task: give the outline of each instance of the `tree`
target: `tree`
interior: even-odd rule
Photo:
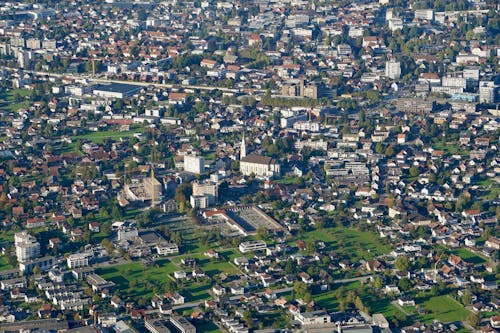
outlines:
[[[409,170],[409,172],[412,178],[413,177],[417,177],[419,174],[419,168],[415,166],[412,166]]]
[[[257,227],[257,237],[261,240],[266,240],[268,237],[269,236],[268,231],[267,229],[263,227],[259,227],[258,229]]]
[[[376,288],[378,290],[382,288],[382,281],[380,277],[378,276],[374,278],[373,284],[374,288]]]
[[[252,313],[248,310],[246,311],[245,311],[242,318],[248,328],[253,328],[253,318]]]
[[[387,147],[385,151],[385,155],[388,157],[393,157],[395,153],[394,148],[392,146],[388,146],[390,147]]]
[[[410,265],[407,257],[405,256],[399,256],[395,261],[395,262],[394,266],[399,270],[404,272],[408,271]]]
[[[472,326],[475,328],[478,328],[480,324],[480,319],[478,315],[479,314],[474,313],[470,313],[468,317],[467,318],[467,322]]]
[[[468,289],[464,291],[462,296],[461,296],[460,300],[464,306],[467,306],[471,304],[472,300],[472,294],[470,290]]]
[[[401,288],[402,291],[406,291],[410,290],[412,286],[410,280],[406,278],[401,278],[398,283],[398,287]]]

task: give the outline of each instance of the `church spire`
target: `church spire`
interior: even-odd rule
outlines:
[[[240,160],[245,157],[246,157],[247,153],[246,150],[246,146],[245,135],[243,132],[242,143],[241,141],[240,152]]]

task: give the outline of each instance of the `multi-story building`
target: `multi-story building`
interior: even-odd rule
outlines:
[[[401,75],[401,66],[399,61],[398,61],[391,60],[386,62],[385,67],[385,76],[386,76],[391,79],[399,79]]]
[[[84,252],[85,253],[78,253],[72,254],[67,257],[67,263],[68,267],[72,269],[73,268],[84,267],[89,265],[90,259],[92,255],[93,254]]]
[[[30,62],[30,53],[26,51],[22,50],[19,50],[17,54],[17,56],[18,64],[20,68],[25,68],[29,66]]]
[[[182,333],[196,333],[196,327],[192,324],[185,318],[181,316],[176,315],[172,315],[170,318],[170,323],[178,330]]]
[[[36,38],[28,38],[26,42],[26,47],[29,49],[37,50],[41,48],[41,43],[40,39]]]
[[[197,195],[207,195],[211,199],[211,203],[215,203],[215,199],[217,198],[218,194],[218,188],[216,184],[209,182],[201,183],[197,182],[193,182],[193,185],[192,194],[196,196]]]
[[[163,255],[178,254],[179,252],[179,248],[177,244],[173,243],[161,243],[163,244],[159,244],[155,247],[157,252],[159,255]]]
[[[418,9],[416,10],[415,11],[415,18],[421,20],[425,20],[432,21],[434,18],[434,13],[432,9]]]
[[[218,188],[216,184],[209,182],[205,183],[193,182],[193,192],[190,198],[190,203],[193,208],[205,208],[211,205],[215,204],[218,194]]]
[[[267,248],[266,242],[259,240],[256,241],[248,241],[240,243],[240,244],[238,248],[241,253],[245,253],[257,251],[264,250]]]
[[[36,238],[32,236],[25,231],[15,234],[15,244],[17,260],[21,262],[32,260],[40,256],[40,243],[36,239]]]
[[[496,93],[497,95],[498,88],[494,83],[493,81],[481,81],[479,85],[479,102],[482,103],[494,103],[496,100]]]
[[[190,198],[190,204],[192,208],[197,209],[204,209],[209,207],[210,205],[208,196],[202,195],[191,195]]]
[[[467,84],[467,79],[463,77],[451,76],[447,76],[442,78],[442,86],[445,87],[459,87],[465,89]]]
[[[200,174],[204,172],[205,165],[205,161],[204,158],[200,156],[187,155],[185,156],[184,157],[184,171],[193,173],[198,174]]]

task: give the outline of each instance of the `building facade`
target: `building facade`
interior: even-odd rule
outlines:
[[[270,177],[279,176],[281,171],[280,169],[280,165],[278,161],[270,157],[254,154],[252,154],[241,159],[240,164],[240,170],[243,175],[247,176],[254,175],[258,177]]]

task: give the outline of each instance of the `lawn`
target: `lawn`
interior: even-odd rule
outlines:
[[[143,297],[150,298],[154,295],[155,291],[162,292],[162,287],[166,284],[167,280],[173,280],[173,273],[181,269],[178,265],[173,263],[168,259],[162,259],[157,261],[151,266],[145,267],[139,262],[131,262],[126,264],[100,268],[97,270],[97,274],[108,280],[113,281],[116,285],[117,290],[121,290],[122,296],[129,297]],[[207,280],[196,281],[185,281],[181,283],[181,294],[186,297],[186,301],[201,301],[212,297],[208,292],[212,286]],[[199,266],[209,275],[214,275],[222,271],[230,272],[237,269],[227,262],[215,263],[210,263],[208,259]],[[180,262],[180,257],[176,257],[175,262]],[[191,268],[187,268],[186,271],[191,271]]]
[[[106,139],[117,140],[121,138],[130,137],[132,137],[135,133],[139,133],[141,132],[131,131],[124,131],[109,130],[105,131],[102,131],[92,132],[85,134],[72,137],[72,140],[84,139],[88,139],[95,143],[101,143]]]
[[[221,332],[219,328],[212,322],[210,321],[211,322],[200,324],[201,325],[196,325],[196,331],[200,333],[216,333]]]
[[[6,94],[0,97],[0,99],[4,99],[5,103],[0,106],[0,110],[5,110],[9,111],[14,112],[22,108],[28,108],[30,103],[23,98],[30,95],[32,91],[25,89],[15,89],[10,91]],[[16,101],[16,94],[20,99]]]
[[[454,249],[450,251],[461,258],[465,261],[471,263],[475,265],[479,265],[483,264],[487,262],[488,261],[481,256],[477,254],[476,254],[469,250],[464,248],[457,248],[459,249]]]
[[[121,265],[99,268],[97,271],[102,277],[115,283],[117,289],[121,291],[125,295],[130,297],[141,296],[152,297],[154,292],[153,290],[153,286],[161,286],[165,284],[168,279],[172,279],[168,276],[178,269],[176,266],[170,263],[168,259],[157,260],[153,266],[145,267],[140,262],[133,262]],[[133,286],[134,282],[137,286]],[[132,287],[130,284],[132,281]]]
[[[349,258],[354,261],[361,259],[367,260],[379,255],[386,254],[391,251],[391,247],[383,242],[378,236],[371,232],[358,230],[349,228],[335,227],[337,228],[328,228],[312,231],[304,234],[300,239],[307,243],[313,241],[322,241],[325,243],[327,250],[336,252],[344,255],[344,257]]]
[[[304,178],[302,177],[284,177],[280,179],[273,181],[277,184],[284,185],[294,185],[298,186],[304,184]]]
[[[369,307],[371,313],[382,313],[388,320],[398,317],[400,318],[406,316],[398,308],[391,304],[390,298],[379,298],[370,294],[370,291],[365,287],[360,286],[362,285],[357,281],[341,285],[344,289],[343,296],[349,291],[355,291],[360,297],[365,305]],[[324,293],[313,295],[313,299],[318,307],[326,309],[329,312],[339,311],[339,301],[337,298],[337,290],[332,290]]]
[[[2,255],[0,255],[0,272],[3,271],[8,270],[13,268],[7,261],[6,257]]]
[[[322,293],[313,295],[313,299],[316,305],[320,308],[325,308],[329,312],[339,311],[339,303],[337,297],[336,298],[337,293],[337,289],[334,289],[327,292]],[[345,292],[359,288],[360,282],[355,281],[350,283],[339,285],[337,286],[344,288]]]
[[[469,155],[469,152],[466,150],[460,150],[457,144],[447,143],[443,143],[442,141],[438,141],[440,142],[437,142],[432,145],[434,149],[439,150],[443,150],[449,154],[453,155],[457,154],[462,155]]]
[[[13,246],[14,241],[14,237],[15,231],[11,229],[8,229],[0,228],[0,245],[5,245],[9,243],[11,243]]]
[[[464,308],[461,304],[454,300],[450,297],[445,295],[446,296],[438,296],[425,299],[421,302],[417,299],[417,303],[419,306],[427,311],[427,313],[419,316],[421,321],[427,323],[431,323],[435,319],[439,320],[446,323],[446,322],[465,321],[470,312]]]
[[[203,270],[208,276],[212,277],[223,272],[230,275],[240,273],[236,266],[229,262],[224,260],[218,261],[212,260],[201,253],[194,254],[185,255],[173,258],[172,261],[181,267],[181,259],[185,257],[191,257],[197,259],[197,267]]]

